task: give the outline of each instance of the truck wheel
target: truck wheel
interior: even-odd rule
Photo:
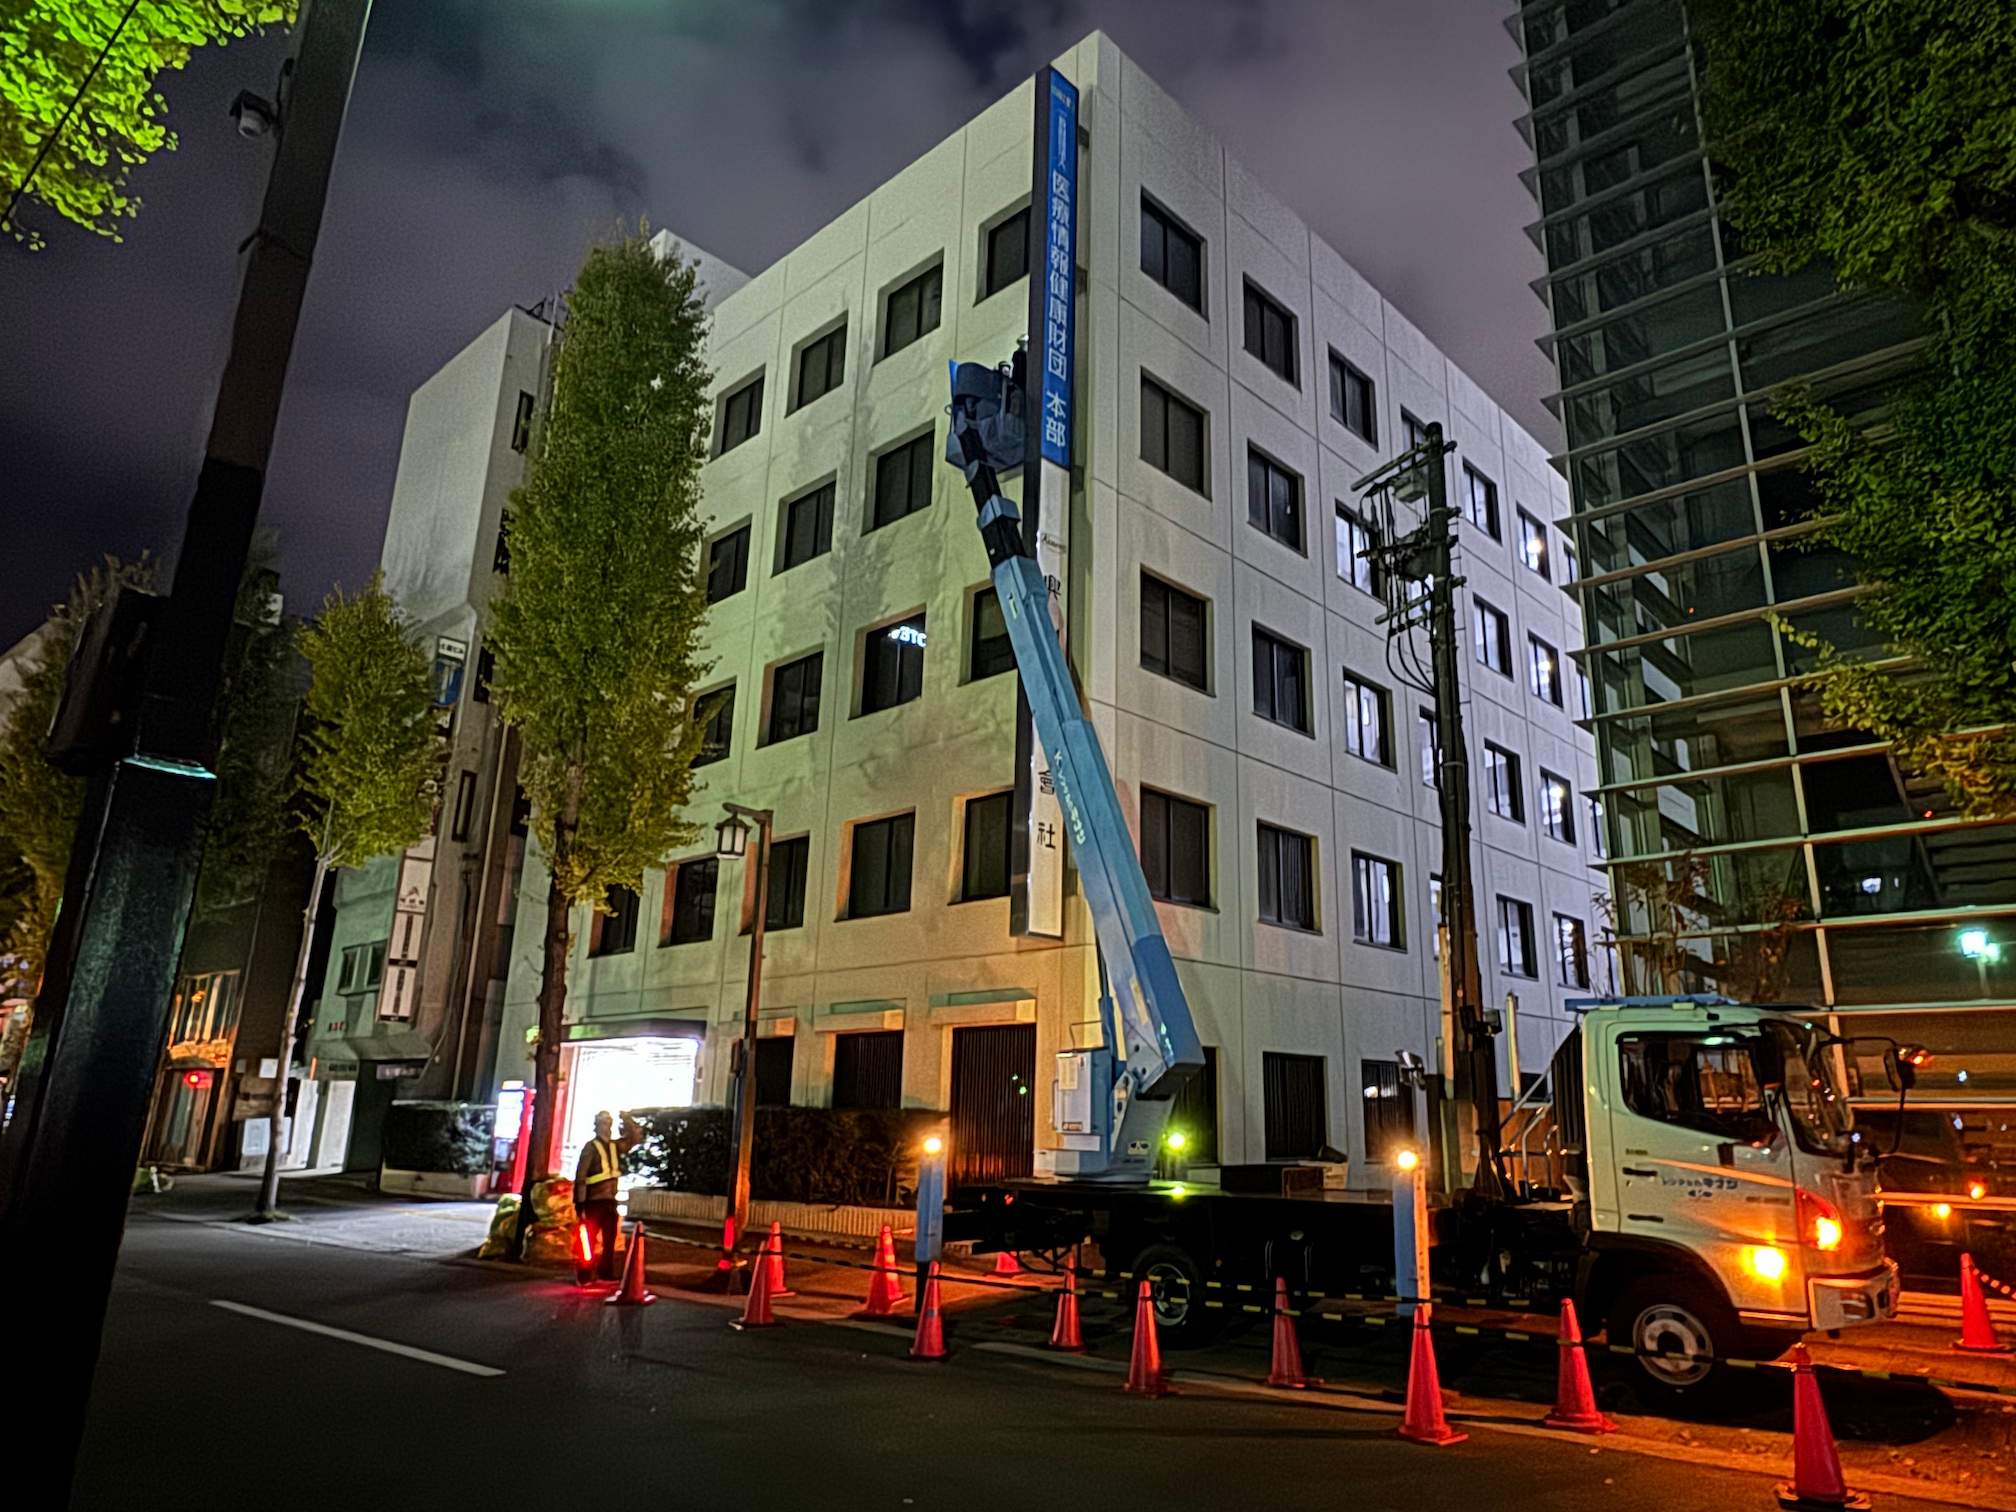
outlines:
[[[1205,1292],[1200,1268],[1185,1250],[1170,1243],[1150,1245],[1137,1256],[1129,1270],[1136,1281],[1145,1277],[1150,1283],[1159,1338],[1171,1348],[1193,1348],[1205,1344],[1214,1331],[1211,1312],[1204,1307]]]
[[[1707,1285],[1686,1275],[1653,1275],[1629,1283],[1613,1305],[1606,1326],[1611,1345],[1631,1347],[1636,1357],[1627,1363],[1627,1372],[1644,1398],[1657,1407],[1697,1406],[1729,1371],[1720,1362],[1733,1355],[1748,1355],[1745,1333],[1726,1301]]]

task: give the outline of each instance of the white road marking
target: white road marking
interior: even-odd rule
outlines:
[[[505,1374],[503,1370],[441,1354],[416,1347],[351,1331],[225,1299],[212,1299],[211,1305],[238,1314],[275,1323],[479,1377],[496,1377]]]

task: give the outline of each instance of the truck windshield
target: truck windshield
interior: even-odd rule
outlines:
[[[1811,1023],[1773,1020],[1769,1028],[1778,1042],[1783,1066],[1785,1100],[1798,1144],[1808,1152],[1822,1154],[1838,1154],[1851,1124],[1849,1105],[1837,1078],[1835,1058],[1821,1042],[1819,1032]]]

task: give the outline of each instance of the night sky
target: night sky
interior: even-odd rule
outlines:
[[[408,393],[511,303],[529,305],[566,284],[588,244],[646,217],[751,273],[767,265],[1089,30],[1102,28],[1522,421],[1552,444],[1558,433],[1538,399],[1553,383],[1535,341],[1544,313],[1527,285],[1543,266],[1522,228],[1536,213],[1516,175],[1529,159],[1510,122],[1524,108],[1506,73],[1518,56],[1493,0],[378,0],[353,99],[280,425],[263,520],[276,530],[291,607],[309,610],[332,582],[360,583],[379,553]],[[183,146],[135,175],[145,206],[119,246],[26,207],[50,241],[38,255],[0,242],[0,563],[0,649],[36,624],[76,571],[102,553],[172,552],[194,480],[236,290],[236,246],[253,224],[271,148],[237,137],[226,108],[240,87],[269,94],[288,41],[279,34],[206,54],[163,84]]]

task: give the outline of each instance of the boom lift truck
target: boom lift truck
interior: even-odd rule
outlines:
[[[1445,872],[1447,999],[1456,1090],[1467,1093],[1477,1141],[1472,1181],[1431,1214],[1433,1275],[1440,1281],[1502,1297],[1574,1297],[1582,1314],[1636,1351],[1639,1385],[1653,1395],[1701,1392],[1729,1357],[1776,1357],[1804,1332],[1876,1321],[1895,1313],[1897,1270],[1884,1256],[1872,1152],[1852,1132],[1838,1040],[1796,1011],[1696,996],[1586,998],[1544,1078],[1514,1105],[1518,1147],[1504,1150],[1491,1022],[1478,1001],[1474,913],[1468,896],[1466,784],[1454,654],[1453,514],[1446,501],[1439,426],[1423,442],[1363,483],[1379,491],[1412,476],[1429,502],[1423,525],[1386,547],[1387,566],[1422,596],[1440,721],[1446,838],[1462,864]],[[967,481],[1036,732],[1048,756],[1101,956],[1103,1043],[1060,1052],[1054,1101],[1058,1128],[1086,1128],[1058,1158],[1056,1175],[958,1188],[947,1200],[944,1239],[1052,1256],[1093,1240],[1108,1263],[1153,1282],[1158,1322],[1174,1344],[1198,1342],[1223,1312],[1204,1309],[1207,1286],[1289,1284],[1316,1292],[1395,1286],[1393,1204],[1361,1193],[1325,1191],[1297,1166],[1243,1167],[1219,1189],[1152,1178],[1173,1097],[1204,1057],[1105,759],[1050,621],[1048,590],[996,474],[1024,457],[1023,355],[1004,365],[955,364],[946,456]],[[1884,1063],[1902,1099],[1922,1054],[1884,1041]]]

